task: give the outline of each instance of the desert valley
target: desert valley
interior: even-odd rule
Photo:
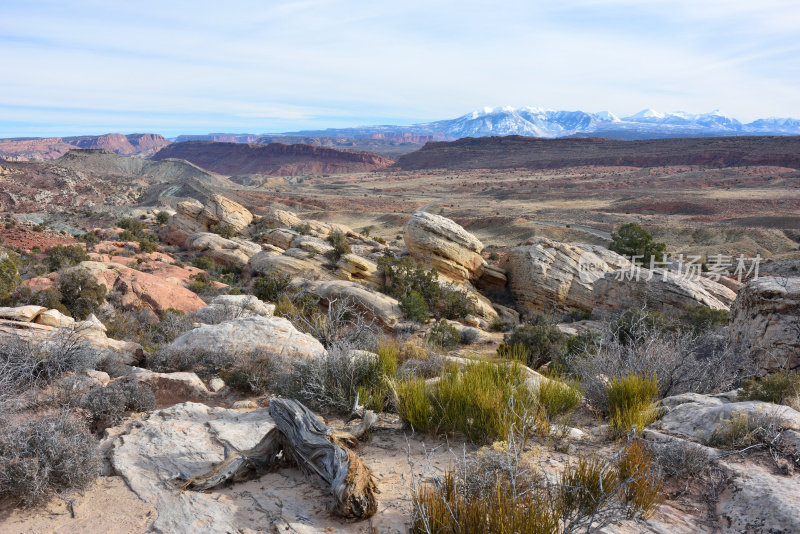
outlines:
[[[470,137],[455,140],[315,137],[294,144],[246,138],[168,140],[155,134],[0,141],[0,251],[0,376],[3,431],[0,436],[0,532],[792,532],[800,528],[800,399],[800,136],[729,136],[624,140],[596,138]]]

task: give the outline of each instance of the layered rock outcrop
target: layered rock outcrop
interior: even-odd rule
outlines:
[[[183,334],[164,348],[168,351],[181,351],[201,353],[211,350],[235,356],[261,353],[274,358],[281,358],[287,362],[295,358],[317,358],[325,355],[325,349],[313,336],[300,332],[286,319],[278,317],[251,316],[239,318],[213,325],[204,325]]]
[[[760,359],[769,367],[784,367],[796,370],[800,369],[800,278],[763,277],[747,283],[740,291],[731,309],[729,336],[741,352]]]
[[[404,227],[404,241],[412,256],[422,263],[434,269],[454,282],[465,282],[479,279],[485,262],[479,253],[483,250],[483,244],[474,236],[452,220],[441,216],[419,211],[414,213]]]
[[[159,230],[159,238],[168,244],[184,246],[189,236],[193,234],[208,232],[214,225],[227,225],[233,228],[235,232],[240,232],[254,220],[251,212],[239,204],[218,194],[210,195],[208,202],[204,205],[195,199],[186,200],[178,203],[175,214],[171,216],[167,224]]]
[[[702,305],[715,310],[728,310],[736,295],[733,291],[722,285],[706,278],[682,276],[672,272],[659,269],[652,270],[637,267],[605,274],[595,281],[593,291],[596,312],[600,314],[612,314],[646,306],[653,310],[673,314],[683,313],[687,307]]]
[[[567,313],[573,311],[590,311],[595,307],[594,284],[605,275],[613,271],[617,268],[630,266],[630,262],[621,256],[601,247],[586,247],[559,242],[544,238],[536,238],[528,241],[526,245],[511,249],[504,260],[503,265],[508,274],[510,290],[517,304],[518,311],[526,315],[543,312],[552,313]]]
[[[168,309],[174,309],[186,312],[193,312],[205,306],[205,302],[193,292],[179,285],[150,274],[142,272],[114,263],[87,261],[72,269],[83,269],[90,273],[98,283],[106,287],[107,292],[115,291],[118,296],[118,305],[124,307],[131,307],[135,308],[146,306],[153,310],[156,314],[161,315]]]

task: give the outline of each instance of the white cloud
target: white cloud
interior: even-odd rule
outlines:
[[[448,118],[485,105],[539,105],[562,109],[609,110],[625,115],[646,107],[699,112],[719,108],[744,120],[769,115],[800,115],[800,62],[796,61],[800,44],[795,28],[800,27],[800,7],[789,1],[765,0],[760,2],[663,0],[567,0],[560,2],[373,2],[361,1],[253,2],[56,2],[5,0],[0,7],[0,135],[13,135],[13,128],[3,123],[46,120],[63,120],[64,131],[89,124],[116,129],[151,118],[153,126],[175,132],[198,128],[273,131],[391,121],[402,122]]]

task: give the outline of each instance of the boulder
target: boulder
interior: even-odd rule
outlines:
[[[674,314],[683,313],[687,307],[703,305],[715,310],[726,310],[730,308],[724,303],[736,297],[734,293],[726,287],[704,278],[680,276],[672,272],[660,269],[650,270],[637,267],[606,274],[595,282],[593,292],[595,304],[594,310],[602,315],[619,313],[629,309],[646,306],[651,310]]]
[[[42,312],[36,317],[35,322],[38,324],[60,328],[70,328],[76,322],[73,318],[66,315],[55,309],[51,309]]]
[[[728,336],[740,351],[751,357],[761,359],[767,368],[784,367],[800,371],[800,278],[763,277],[748,282],[740,291],[731,309]]]
[[[253,217],[252,213],[241,205],[223,196],[216,194],[212,194],[209,198],[202,210],[196,218],[201,223],[208,227],[219,224],[223,224],[231,226],[238,232],[240,232],[253,221]]]
[[[433,268],[440,273],[455,282],[462,282],[479,279],[486,261],[480,255],[484,245],[474,236],[452,220],[417,210],[404,227],[404,241],[412,256],[423,264]]]
[[[403,315],[399,307],[399,302],[394,298],[363,286],[354,282],[339,280],[327,281],[312,282],[306,285],[305,289],[324,300],[329,301],[335,299],[350,299],[356,306],[383,326],[392,327],[402,320]]]
[[[239,317],[261,316],[266,317],[272,316],[276,305],[266,303],[251,295],[219,295],[212,300],[208,305],[196,311],[195,316],[199,322],[210,324],[215,324]]]
[[[301,277],[312,280],[317,279],[333,279],[333,275],[329,272],[322,269],[322,263],[308,258],[308,254],[298,249],[288,249],[285,254],[277,254],[273,251],[263,251],[250,258],[248,265],[251,274],[256,275]],[[302,252],[303,258],[292,257],[292,250]]]
[[[708,443],[715,431],[720,430],[736,414],[745,414],[749,416],[761,416],[774,419],[781,428],[800,431],[800,412],[788,407],[760,401],[745,401],[741,402],[731,401],[722,396],[713,396],[690,393],[664,399],[662,403],[666,411],[662,418],[651,424],[652,428],[687,438],[700,443]]]
[[[255,243],[239,238],[227,239],[213,233],[201,232],[189,236],[186,240],[184,246],[190,250],[197,251],[203,251],[205,256],[212,258],[217,263],[229,267],[235,267],[241,269],[245,267],[251,257],[261,251],[261,246]]]
[[[159,373],[138,367],[134,367],[120,380],[137,382],[145,384],[151,388],[155,394],[157,405],[166,406],[188,401],[201,401],[209,398],[211,393],[199,377],[194,372],[183,372]]]
[[[289,228],[302,223],[301,219],[291,212],[275,208],[272,208],[267,214],[263,216],[260,222],[260,225],[272,226],[278,228]]]
[[[381,283],[381,277],[378,271],[377,264],[368,259],[352,254],[344,254],[339,260],[336,265],[336,275],[340,278],[346,280],[351,280],[360,282],[372,288],[377,288]]]
[[[295,238],[300,237],[301,234],[291,229],[279,228],[277,229],[272,229],[260,234],[259,239],[264,243],[275,246],[284,250],[292,247],[292,243]]]
[[[33,305],[23,305],[25,306],[11,307],[0,307],[0,319],[24,322],[32,322],[43,312],[47,310],[45,307]]]
[[[517,310],[526,316],[541,312],[554,313],[568,313],[574,311],[591,311],[595,305],[593,290],[596,282],[613,269],[603,256],[617,264],[624,264],[627,260],[606,249],[598,248],[597,253],[579,246],[555,241],[545,238],[537,238],[528,241],[529,245],[512,248],[504,259],[503,266],[506,270],[509,280],[509,287],[517,305]]]
[[[143,349],[138,343],[113,339],[105,337],[105,326],[101,330],[84,322],[77,322],[71,329],[62,329],[30,322],[20,322],[0,319],[0,346],[18,340],[32,343],[53,341],[71,335],[69,331],[76,330],[77,344],[86,346],[91,350],[98,353],[99,361],[110,363],[120,363],[128,365],[138,363],[144,357]],[[90,321],[93,325],[95,321]]]
[[[298,331],[287,319],[276,317],[251,316],[238,318],[214,325],[204,325],[183,334],[164,348],[168,351],[184,351],[205,352],[211,350],[231,355],[244,355],[256,353],[264,353],[270,356],[278,357],[288,361],[295,358],[317,358],[325,355],[325,349],[313,336]]]
[[[94,277],[97,282],[105,286],[108,291],[115,291],[119,296],[119,305],[129,307],[138,307],[147,306],[160,316],[168,309],[175,309],[186,312],[193,312],[205,306],[205,302],[194,293],[186,288],[148,273],[142,272],[114,263],[86,261],[72,269],[85,269]]]

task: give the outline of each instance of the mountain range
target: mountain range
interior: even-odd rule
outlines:
[[[403,126],[387,125],[297,132],[293,135],[311,135],[333,137],[352,137],[356,138],[403,133],[409,133],[455,139],[467,137],[478,137],[516,135],[550,138],[563,137],[602,137],[618,139],[637,139],[679,137],[763,135],[800,135],[800,120],[789,118],[767,118],[745,123],[716,111],[700,114],[680,112],[663,113],[648,108],[633,115],[621,118],[608,111],[593,113],[581,111],[560,111],[527,106],[519,108],[507,106],[495,108],[487,107],[453,119]]]

